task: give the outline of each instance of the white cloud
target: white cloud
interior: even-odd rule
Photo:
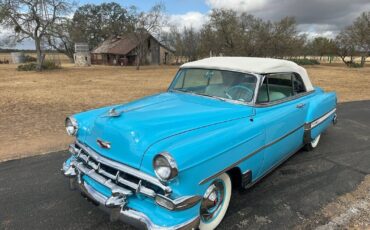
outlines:
[[[298,30],[303,32],[300,33],[306,34],[309,39],[313,39],[317,37],[324,37],[331,38],[333,39],[339,31],[337,27],[335,25],[327,24],[299,24],[298,26]]]
[[[169,24],[174,26],[181,30],[185,27],[189,28],[192,27],[196,30],[199,31],[202,27],[207,21],[208,20],[208,16],[207,14],[203,14],[199,12],[191,11],[193,12],[188,12],[184,14],[180,14],[170,15],[169,18]]]
[[[229,1],[221,0],[206,0],[206,3],[212,8],[232,9],[238,11],[248,11],[259,10],[266,6],[267,0],[227,0]]]
[[[295,17],[301,31],[307,33],[309,37],[324,36],[332,38],[342,29],[346,26],[352,23],[355,18],[359,16],[361,12],[368,11],[370,10],[370,4],[369,0],[295,0],[282,0],[280,1],[272,0],[206,0],[204,1],[212,8],[232,9],[238,12],[246,12],[252,14],[257,17],[267,20],[277,21],[284,17],[289,16]]]

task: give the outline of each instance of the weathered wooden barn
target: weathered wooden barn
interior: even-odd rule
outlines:
[[[91,60],[92,64],[119,65],[125,66],[126,65],[136,65],[138,58],[138,47],[140,43],[135,34],[130,33],[128,34],[109,38],[103,42],[96,48],[92,52]],[[174,52],[173,50],[160,43],[158,40],[148,33],[149,34],[144,35],[145,37],[144,41],[146,53],[145,57],[142,57],[141,64],[157,65],[162,64],[169,64],[173,61]]]

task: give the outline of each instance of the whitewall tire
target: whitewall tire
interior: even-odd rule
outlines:
[[[321,134],[320,134],[314,139],[310,142],[311,143],[306,144],[305,149],[308,151],[310,151],[314,149],[318,146],[320,140]]]
[[[231,196],[232,188],[232,184],[229,175],[225,173],[214,179],[214,180],[208,188],[203,197],[200,210],[200,221],[199,230],[212,230],[216,228],[221,222],[225,215],[229,205]]]

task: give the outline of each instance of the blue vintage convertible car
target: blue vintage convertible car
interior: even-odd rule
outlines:
[[[233,188],[248,188],[304,146],[309,151],[317,146],[322,132],[331,124],[336,122],[336,107],[337,101],[335,93],[325,93],[322,89],[312,86],[305,69],[290,61],[264,58],[219,57],[200,60],[182,65],[167,92],[151,96],[126,104],[110,106],[76,114],[66,119],[66,129],[68,134],[76,137],[75,142],[69,146],[71,157],[64,162],[62,170],[64,175],[70,179],[70,186],[81,190],[83,195],[103,209],[109,212],[112,220],[121,220],[138,228],[157,229],[215,229],[224,217],[229,204]]]

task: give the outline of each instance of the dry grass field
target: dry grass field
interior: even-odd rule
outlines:
[[[45,59],[48,60],[53,60],[57,62],[64,63],[70,63],[70,62],[69,58],[65,55],[60,53],[48,53],[45,55]],[[3,61],[8,60],[11,64],[12,60],[11,55],[10,53],[0,53],[0,61]],[[29,55],[35,57],[36,57],[36,53],[34,52],[25,52],[25,55]]]
[[[143,67],[140,71],[136,71],[134,67],[126,67],[94,66],[86,68],[75,67],[70,64],[64,64],[62,69],[58,70],[38,73],[34,72],[16,72],[16,65],[0,65],[0,161],[28,156],[66,148],[68,143],[73,140],[65,134],[64,125],[64,120],[67,115],[105,105],[123,103],[148,95],[166,90],[178,68],[173,66]],[[340,102],[358,100],[370,100],[370,67],[359,69],[350,69],[338,64],[330,66],[326,65],[306,67],[314,84],[330,91],[335,90],[338,94]]]

